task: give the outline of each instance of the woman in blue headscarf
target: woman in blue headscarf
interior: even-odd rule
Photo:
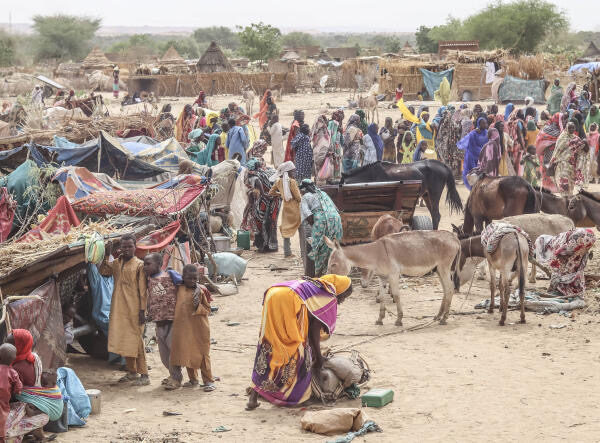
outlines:
[[[487,133],[488,123],[486,117],[479,117],[476,123],[476,128],[470,132],[457,143],[458,148],[464,151],[463,174],[463,181],[468,190],[472,189],[467,180],[467,176],[472,169],[477,166],[480,153],[483,147],[488,141],[488,137]]]
[[[514,110],[514,104],[512,103],[508,103],[506,106],[504,116],[504,121],[507,122],[510,116]]]
[[[375,123],[371,123],[368,127],[367,134],[370,138],[375,148],[376,152],[376,160],[381,161],[383,157],[383,142],[382,138],[378,135],[378,125]]]
[[[215,165],[219,163],[218,155],[216,155],[220,146],[221,142],[220,134],[212,134],[209,138],[208,142],[205,148],[199,152],[193,154],[193,159],[197,164],[201,165],[205,165],[210,167]]]

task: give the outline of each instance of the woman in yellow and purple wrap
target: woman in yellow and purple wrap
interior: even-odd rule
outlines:
[[[251,394],[246,409],[251,410],[259,406],[258,399],[259,395],[274,404],[281,406],[293,406],[307,401],[312,394],[311,383],[313,376],[319,377],[324,361],[320,350],[321,330],[331,335],[335,328],[338,304],[343,302],[352,292],[352,285],[349,277],[333,274],[329,274],[317,279],[308,278],[280,283],[269,288],[264,295],[261,326],[252,376]]]

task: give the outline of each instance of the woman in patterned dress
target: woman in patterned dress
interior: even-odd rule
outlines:
[[[313,151],[310,140],[310,127],[306,124],[301,124],[298,135],[292,140],[291,145],[294,152],[295,152],[294,161],[296,168],[296,177],[297,181],[301,181],[306,178],[310,179],[312,175],[313,165]]]

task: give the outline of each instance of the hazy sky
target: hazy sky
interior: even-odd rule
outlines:
[[[483,0],[420,0],[416,1],[386,0],[373,1],[365,0],[236,0],[223,1],[189,0],[2,0],[3,6],[0,13],[0,22],[7,22],[10,11],[13,23],[30,23],[33,15],[63,13],[102,18],[104,26],[175,26],[196,27],[218,25],[230,26],[244,25],[261,20],[288,30],[292,29],[345,31],[414,31],[421,23],[430,26],[443,23],[448,15],[462,18],[486,6],[490,2]],[[573,30],[600,30],[600,19],[596,0],[553,0],[557,6],[568,13]]]

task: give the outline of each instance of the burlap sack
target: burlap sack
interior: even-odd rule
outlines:
[[[323,367],[327,369],[331,369],[340,380],[342,380],[345,389],[354,383],[359,383],[363,373],[362,369],[357,365],[352,362],[352,360],[345,356],[339,355],[335,355],[325,361]]]
[[[328,435],[341,434],[351,431],[356,431],[362,427],[365,422],[369,420],[365,413],[360,408],[338,408],[329,410],[313,411],[307,411],[301,419],[301,423],[302,429],[316,433]]]

